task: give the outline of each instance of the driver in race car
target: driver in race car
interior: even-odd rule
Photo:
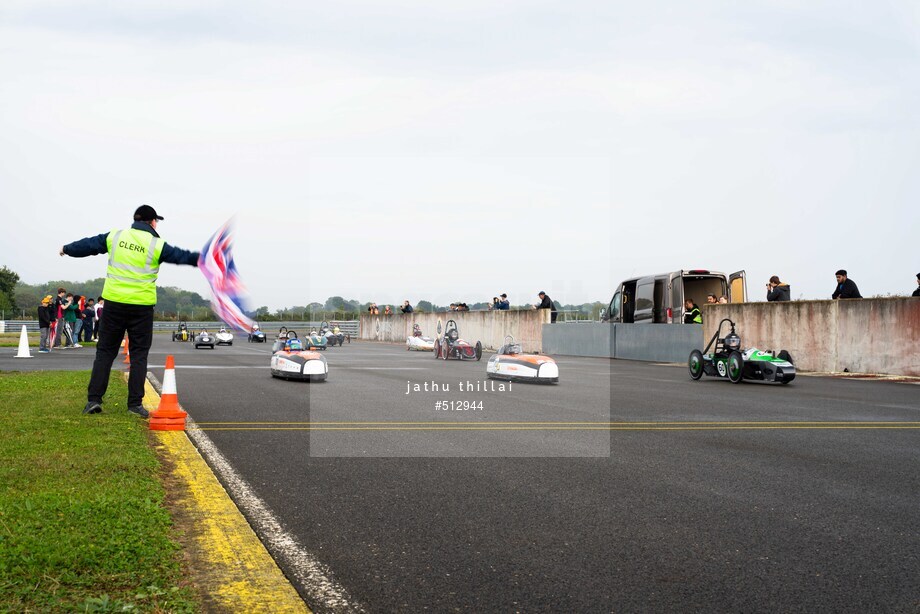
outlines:
[[[303,350],[302,345],[300,339],[294,339],[288,339],[285,343],[285,351],[291,352]]]

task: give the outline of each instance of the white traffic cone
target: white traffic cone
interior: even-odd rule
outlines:
[[[28,339],[28,335],[26,325],[23,325],[21,331],[17,355],[16,353],[15,358],[32,358],[29,347]]]

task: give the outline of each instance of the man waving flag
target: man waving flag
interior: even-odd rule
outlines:
[[[232,253],[233,224],[231,219],[217,231],[206,244],[200,254],[198,265],[210,286],[212,297],[211,302],[212,308],[217,317],[231,327],[241,331],[249,332],[255,322],[245,314],[245,289],[234,263]]]

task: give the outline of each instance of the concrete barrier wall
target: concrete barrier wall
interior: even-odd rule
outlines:
[[[553,355],[588,356],[593,357],[614,357],[615,326],[606,323],[594,323],[564,324],[549,324],[543,326],[543,350],[546,354]]]
[[[805,371],[870,373],[920,376],[920,298],[883,298],[830,301],[798,301],[778,303],[753,303],[705,306],[703,310],[706,342],[722,318],[729,317],[734,321],[744,346],[765,349],[786,349],[791,353],[798,368]]]
[[[693,348],[701,348],[702,327],[698,325],[611,324],[607,323],[592,323],[588,324],[565,324],[547,325],[543,327],[543,345],[545,354],[603,357],[633,360],[661,362],[685,362]]]
[[[414,323],[418,323],[426,336],[436,337],[438,321],[444,326],[449,318],[456,320],[462,338],[472,343],[480,340],[485,349],[496,350],[502,345],[506,335],[511,335],[522,344],[526,352],[543,352],[542,331],[543,324],[548,324],[550,319],[550,310],[530,310],[516,311],[507,311],[485,311],[438,313],[423,313],[384,315],[374,315],[362,314],[359,339],[404,343],[411,334]]]
[[[692,349],[702,347],[702,326],[697,324],[664,325],[660,324],[616,324],[614,357],[620,359],[662,362],[686,362]]]

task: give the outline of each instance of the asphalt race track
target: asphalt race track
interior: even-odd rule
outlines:
[[[485,363],[442,362],[396,345],[356,343],[327,350],[329,382],[312,384],[274,380],[267,370],[271,347],[238,340],[233,346],[201,351],[158,334],[151,355],[151,370],[160,379],[166,353],[175,354],[180,401],[205,433],[302,546],[325,565],[358,606],[370,611],[772,611],[919,611],[920,603],[920,389],[916,384],[801,376],[788,386],[689,379],[685,368],[589,358],[559,358],[561,381],[556,386],[513,385],[512,391],[458,392],[459,382],[485,380]],[[92,350],[61,351],[28,361],[0,357],[0,369],[90,368]],[[438,399],[482,401],[483,410],[437,411]],[[406,382],[452,384],[449,393],[406,393]]]

